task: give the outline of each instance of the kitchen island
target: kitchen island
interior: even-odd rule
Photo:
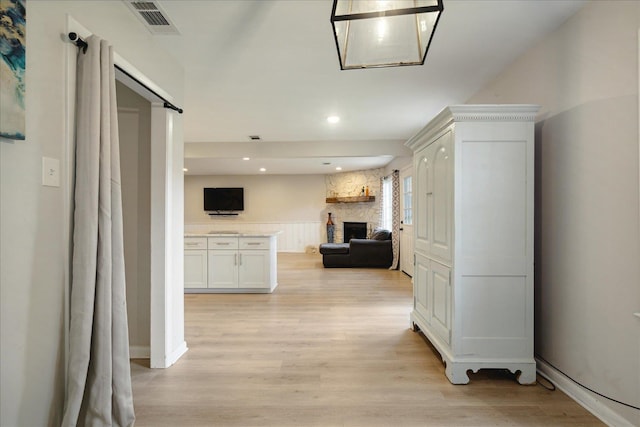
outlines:
[[[184,287],[185,293],[272,293],[277,286],[277,236],[280,232],[254,232],[256,233],[224,231],[205,234],[185,234],[184,241]]]

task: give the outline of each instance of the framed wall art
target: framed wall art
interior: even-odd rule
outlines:
[[[26,15],[25,0],[0,0],[0,137],[17,140],[25,140],[25,82],[26,46]]]

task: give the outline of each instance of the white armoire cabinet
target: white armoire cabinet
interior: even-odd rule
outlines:
[[[411,315],[411,325],[414,330],[421,330],[439,352],[446,366],[445,374],[454,385],[469,383],[467,372],[487,368],[507,369],[514,373],[519,372],[518,381],[523,384],[534,383],[536,378],[533,342],[534,121],[538,105],[459,105],[446,108],[405,144],[414,151],[414,229],[415,263],[413,280],[414,306]]]

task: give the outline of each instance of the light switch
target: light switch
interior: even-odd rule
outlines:
[[[44,157],[42,159],[42,186],[60,187],[60,163],[59,159],[56,159]]]

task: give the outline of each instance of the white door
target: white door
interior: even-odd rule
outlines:
[[[414,252],[413,235],[413,167],[410,165],[400,171],[400,186],[401,198],[400,203],[401,207],[400,245],[400,269],[408,275],[413,277],[414,271],[414,260],[413,256]]]

